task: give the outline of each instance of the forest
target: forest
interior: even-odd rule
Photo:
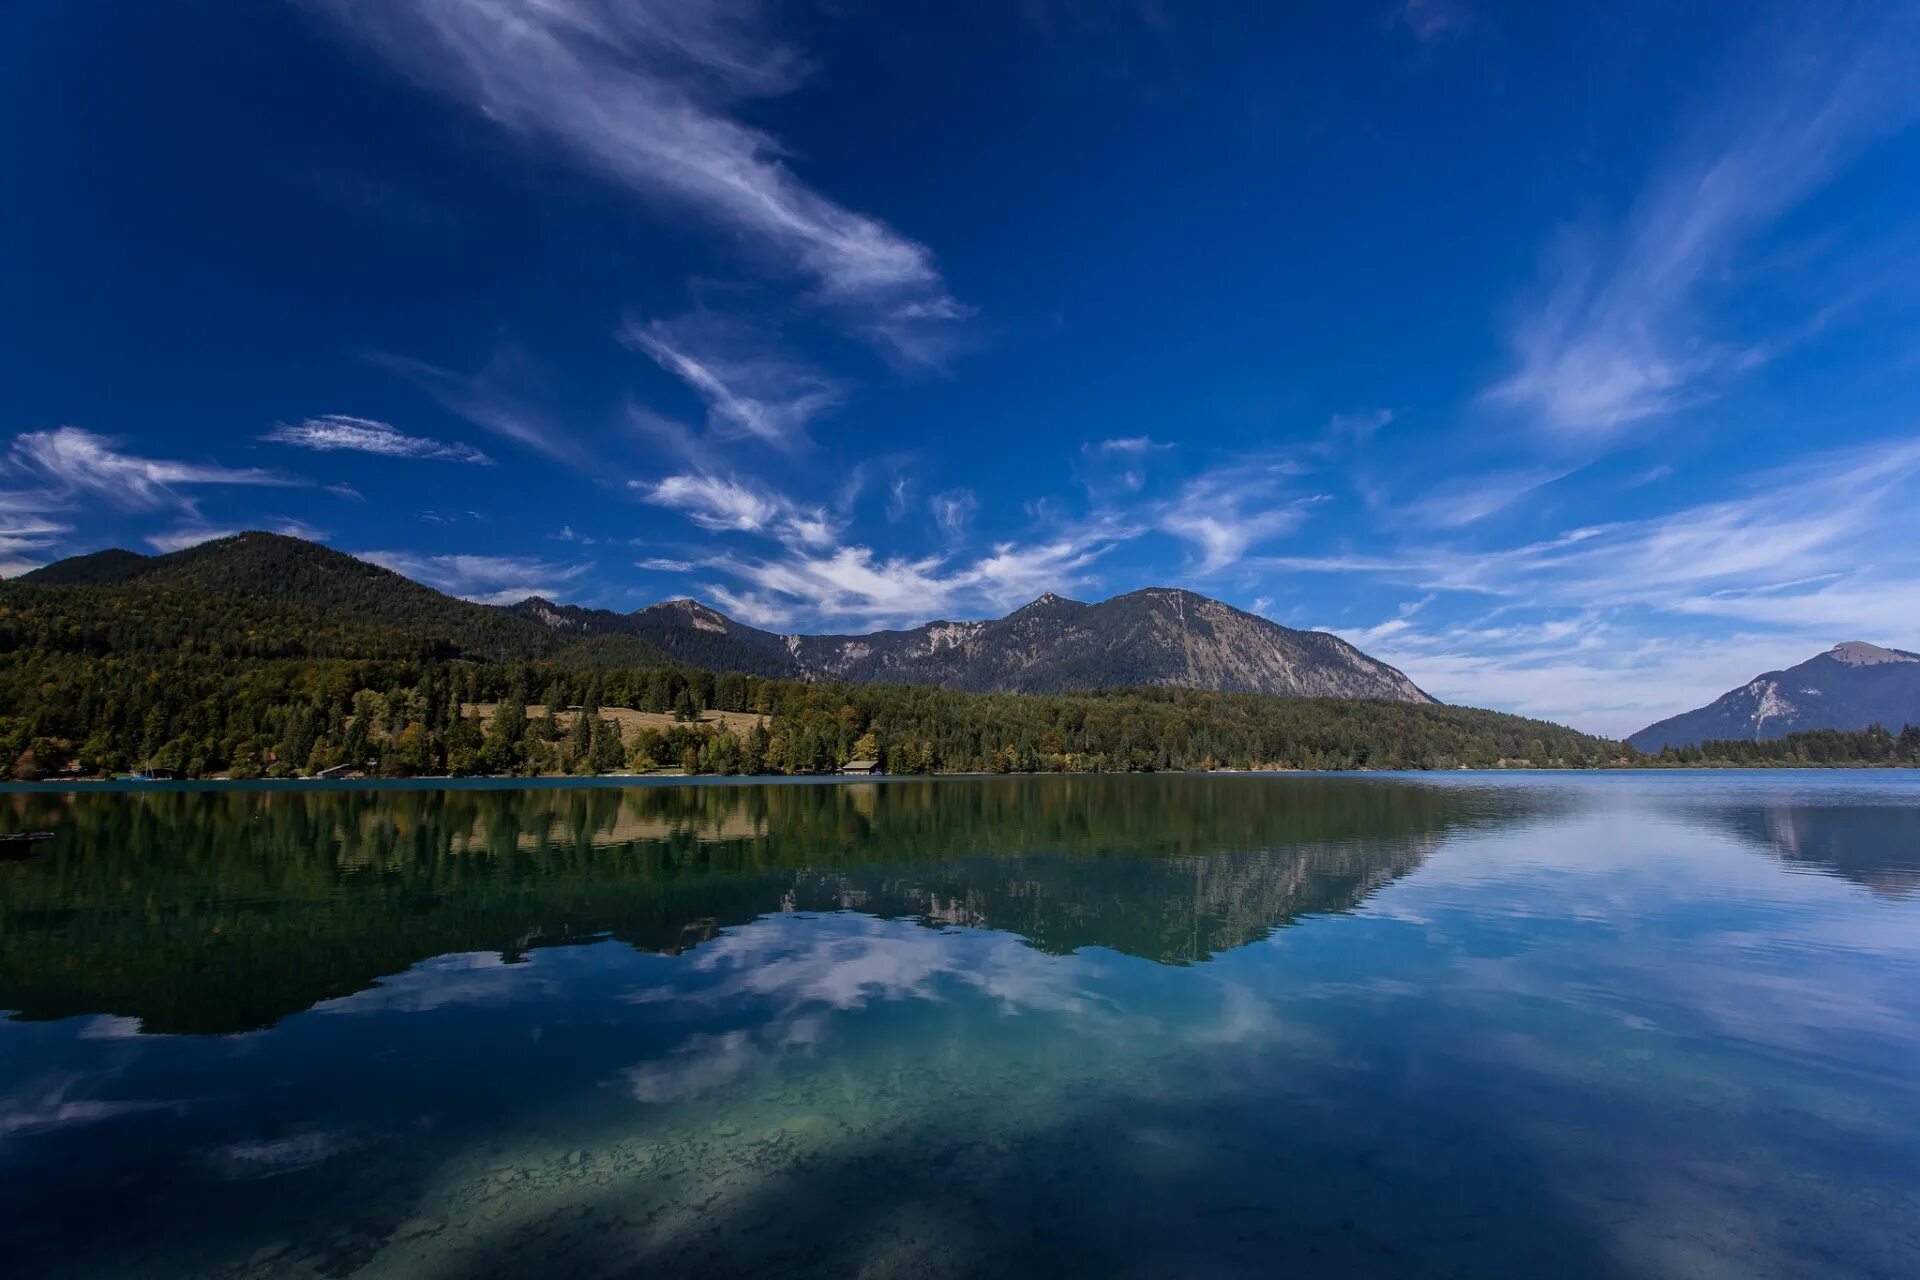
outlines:
[[[415,629],[382,624],[381,615],[177,587],[0,583],[0,761],[15,779],[108,775],[149,768],[187,777],[296,777],[333,769],[380,776],[652,773],[829,774],[853,759],[876,759],[887,774],[1059,772],[1108,773],[1230,769],[1408,769],[1920,764],[1920,730],[1801,734],[1771,742],[1718,742],[1643,757],[1627,746],[1544,722],[1468,707],[1143,688],[1056,695],[972,694],[925,686],[840,684],[701,671],[637,646],[586,663],[567,653],[500,659],[497,635],[449,637],[437,616]]]

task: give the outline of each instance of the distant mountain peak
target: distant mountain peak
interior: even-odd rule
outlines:
[[[1849,666],[1871,666],[1892,663],[1907,663],[1920,662],[1920,655],[1891,649],[1861,641],[1851,641],[1835,645],[1828,653],[1832,658]]]
[[[1008,617],[1016,617],[1055,613],[1064,610],[1074,610],[1083,609],[1088,606],[1081,602],[1048,591],[1017,610]]]
[[[665,616],[684,617],[691,626],[707,631],[724,632],[736,625],[730,617],[690,596],[662,601],[637,611],[634,616],[656,620]]]
[[[1795,732],[1826,729],[1856,731],[1878,724],[1897,733],[1907,724],[1920,724],[1920,655],[1857,640],[1837,645],[1791,668],[1762,673],[1703,707],[1658,722],[1632,735],[1627,741],[1642,751],[1656,752],[1666,746],[1686,746],[1709,740],[1755,740],[1779,738]]]

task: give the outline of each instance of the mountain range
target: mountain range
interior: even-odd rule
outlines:
[[[1046,594],[1003,618],[980,621],[934,621],[912,629],[849,635],[778,634],[746,626],[693,599],[672,600],[627,614],[578,609],[533,598],[512,609],[564,635],[634,635],[678,660],[711,668],[797,678],[929,684],[971,692],[1053,693],[1106,687],[1155,685],[1300,696],[1361,697],[1420,703],[1435,701],[1398,671],[1328,633],[1290,629],[1184,589],[1146,588],[1093,604]]]
[[[1632,735],[1627,741],[1642,752],[1657,752],[1667,746],[1687,746],[1706,740],[1756,740],[1780,738],[1791,733],[1818,729],[1859,730],[1878,724],[1897,732],[1907,724],[1920,724],[1920,654],[1857,641],[1841,644],[1791,668],[1763,673],[1703,707],[1662,720]]]
[[[673,600],[624,614],[531,598],[507,607],[457,599],[368,562],[303,539],[251,531],[157,557],[116,548],[70,558],[24,574],[17,580],[46,586],[129,588],[280,601],[329,620],[429,638],[460,654],[490,659],[545,658],[598,665],[647,665],[664,661],[765,676],[934,685],[970,692],[1054,693],[1124,686],[1176,686],[1218,691],[1376,699],[1419,704],[1436,702],[1400,672],[1329,633],[1290,629],[1187,590],[1150,587],[1091,604],[1048,594],[998,620],[931,622],[913,629],[849,635],[779,634],[745,625],[695,600]]]

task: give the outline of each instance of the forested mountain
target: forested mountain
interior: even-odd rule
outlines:
[[[658,607],[631,623],[543,604],[515,611],[458,602],[346,556],[273,535],[243,535],[191,553],[68,564],[0,587],[0,762],[18,777],[122,771],[142,764],[190,775],[293,776],[342,766],[385,774],[651,771],[819,773],[856,758],[878,759],[887,772],[1156,771],[1175,769],[1590,765],[1615,758],[1620,747],[1544,722],[1414,700],[1291,698],[1158,687],[1051,695],[977,694],[920,685],[770,678],[670,662],[641,635],[647,627],[716,646],[772,659],[787,642],[687,603]],[[1037,608],[1085,615],[1099,607],[1044,600]],[[730,727],[709,722],[712,711],[740,713]]]
[[[61,561],[22,576],[17,582],[39,586],[114,588],[147,596],[182,595],[201,600],[271,603],[276,611],[291,610],[329,626],[354,625],[412,637],[417,643],[466,656],[498,660],[550,656],[563,647],[567,638],[508,610],[457,599],[414,582],[397,573],[309,541],[255,530],[150,558],[117,549]]]
[[[1764,673],[1706,706],[1653,724],[1629,738],[1636,749],[1651,752],[1713,740],[1767,740],[1815,730],[1861,731],[1878,724],[1896,732],[1908,725],[1920,725],[1920,655],[1861,642],[1848,642],[1788,669]]]
[[[557,604],[534,596],[511,607],[515,613],[539,622],[560,634],[584,637],[629,637],[672,660],[709,669],[767,676],[799,678],[807,673],[791,652],[786,637],[741,624],[692,599],[670,600],[626,614]]]
[[[1298,696],[1372,698],[1425,704],[1434,701],[1399,672],[1327,633],[1289,629],[1188,591],[1152,587],[1091,604],[1047,595],[999,620],[933,622],[913,629],[856,635],[782,635],[747,626],[691,599],[673,600],[624,614],[530,598],[508,608],[449,597],[386,569],[307,541],[256,530],[155,557],[114,549],[64,560],[24,575],[17,581],[38,586],[185,593],[211,600],[273,601],[329,630],[352,624],[409,638],[403,649],[498,661],[551,658],[575,666],[635,666],[668,662],[774,678],[925,684],[976,692],[1056,693],[1128,686],[1161,686]]]

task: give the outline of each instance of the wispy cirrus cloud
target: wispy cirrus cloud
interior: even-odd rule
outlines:
[[[801,549],[759,560],[725,556],[705,562],[734,580],[730,583],[711,583],[703,588],[720,608],[758,625],[778,627],[798,619],[855,620],[863,624],[916,623],[937,617],[1002,612],[1050,590],[1068,592],[1084,581],[1090,566],[1137,530],[1100,523],[1024,543],[1005,542],[994,545],[987,554],[957,562],[948,556],[888,557],[863,546],[834,547],[812,552]]]
[[[1564,468],[1529,467],[1457,476],[1435,485],[1420,497],[1398,508],[1395,515],[1417,525],[1446,529],[1458,528],[1475,523],[1506,510],[1527,496],[1566,477],[1570,472]]]
[[[620,338],[687,383],[707,407],[709,429],[721,437],[751,437],[790,451],[808,444],[807,425],[843,402],[846,388],[839,381],[780,354],[744,326],[706,311],[675,320],[627,321]]]
[[[1111,455],[1137,456],[1173,448],[1171,444],[1157,442],[1147,435],[1104,439],[1088,447],[1098,452]]]
[[[555,597],[589,570],[586,563],[564,564],[531,557],[424,553],[390,550],[355,552],[358,557],[453,595],[488,604],[513,604],[530,596]]]
[[[72,525],[15,516],[8,509],[7,498],[13,495],[0,494],[0,577],[12,577],[42,566],[48,561],[50,552],[59,545],[64,535],[72,532]]]
[[[326,414],[290,424],[279,423],[261,437],[265,441],[323,452],[340,451],[360,452],[389,457],[453,461],[490,466],[492,461],[485,453],[471,446],[404,434],[389,424],[375,420],[339,414]]]
[[[386,352],[367,352],[365,358],[411,382],[447,410],[473,424],[568,465],[584,469],[594,463],[590,451],[521,397],[506,388],[523,374],[525,361],[508,352],[497,353],[477,374],[467,375],[415,359]]]
[[[120,440],[66,425],[54,430],[23,433],[15,439],[8,455],[8,469],[31,476],[46,487],[48,497],[63,499],[92,496],[125,510],[152,510],[172,506],[191,512],[195,501],[187,490],[205,486],[297,486],[306,482],[271,471],[145,457],[125,451]]]
[[[1742,250],[1877,141],[1912,122],[1920,111],[1920,86],[1911,72],[1920,51],[1915,19],[1908,13],[1879,26],[1854,16],[1802,31],[1785,45],[1791,53],[1761,68],[1744,68],[1737,90],[1677,148],[1646,185],[1619,233],[1602,238],[1566,236],[1554,260],[1554,278],[1543,299],[1523,312],[1511,335],[1516,368],[1486,393],[1488,401],[1518,407],[1549,433],[1591,440],[1711,397],[1722,379],[1767,360],[1774,350],[1767,338],[1733,336],[1715,320]]]
[[[1091,566],[1115,547],[1143,532],[1147,525],[1107,512],[1073,524],[1046,519],[1044,529],[1028,538],[998,541],[978,554],[885,555],[868,546],[844,541],[844,518],[792,500],[764,486],[733,478],[687,473],[652,483],[632,482],[646,502],[675,509],[704,530],[757,536],[779,545],[774,553],[756,556],[731,551],[700,557],[692,564],[678,560],[643,561],[643,567],[702,568],[722,576],[700,587],[715,605],[755,625],[782,626],[798,621],[879,625],[922,622],[938,616],[973,616],[1023,603],[1049,590],[1065,591],[1084,581]],[[930,511],[951,542],[958,542],[978,503],[970,490],[950,490],[930,500]]]
[[[929,509],[936,525],[944,536],[951,541],[962,538],[979,507],[978,497],[970,489],[960,488],[936,494],[929,499]]]
[[[768,35],[769,17],[759,4],[700,0],[664,6],[592,0],[316,0],[343,24],[412,78],[466,105],[529,144],[553,146],[576,162],[650,200],[681,207],[726,229],[774,269],[812,281],[819,301],[844,315],[853,328],[910,362],[938,361],[951,348],[967,309],[951,297],[928,250],[874,218],[847,208],[805,183],[787,166],[779,141],[730,114],[735,103],[790,92],[807,70],[802,56]]]
[[[1828,615],[1836,626],[1914,624],[1909,592],[1920,588],[1920,534],[1905,513],[1920,472],[1920,437],[1905,437],[1811,457],[1747,477],[1738,496],[1680,507],[1666,514],[1639,520],[1573,528],[1554,537],[1514,547],[1436,545],[1389,553],[1262,557],[1255,564],[1270,569],[1369,574],[1429,589],[1513,597],[1558,605],[1645,605],[1678,612],[1763,619],[1814,610],[1789,603],[1822,595],[1829,604],[1843,599],[1838,583],[1876,583],[1852,609]]]
[[[1510,547],[1441,544],[1377,554],[1264,557],[1248,563],[1273,571],[1362,575],[1448,596],[1481,597],[1491,606],[1477,621],[1419,625],[1404,615],[1342,632],[1443,698],[1511,708],[1608,733],[1629,733],[1662,716],[1706,701],[1754,673],[1797,662],[1838,641],[1859,638],[1911,649],[1919,641],[1920,535],[1907,511],[1920,476],[1920,437],[1905,437],[1815,456],[1747,477],[1730,497],[1687,505],[1646,519],[1574,528],[1547,539]]]
[[[1184,483],[1175,497],[1157,507],[1158,527],[1193,546],[1200,555],[1193,571],[1204,576],[1239,562],[1250,549],[1298,528],[1325,495],[1287,493],[1284,483],[1300,473],[1292,463],[1284,459],[1251,462],[1206,471]]]
[[[705,474],[677,474],[655,482],[629,482],[645,502],[681,512],[695,524],[710,531],[759,534],[808,546],[830,545],[838,536],[838,524],[824,508],[799,504],[767,488],[737,479]]]

